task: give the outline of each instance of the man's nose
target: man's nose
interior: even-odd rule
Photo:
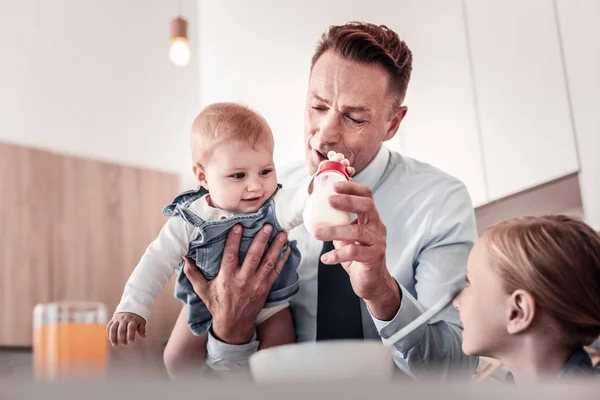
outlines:
[[[329,112],[326,116],[322,118],[319,128],[319,137],[322,144],[335,144],[339,142],[342,134],[343,134],[342,130],[343,128],[338,117],[334,112]]]

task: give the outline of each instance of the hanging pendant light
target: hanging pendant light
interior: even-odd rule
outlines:
[[[174,65],[181,67],[187,65],[190,59],[191,54],[187,34],[187,21],[181,17],[181,0],[179,3],[179,16],[171,22],[171,28],[170,45],[169,56]]]

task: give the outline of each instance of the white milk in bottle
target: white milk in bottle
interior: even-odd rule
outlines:
[[[313,235],[315,230],[320,227],[329,226],[345,225],[350,223],[351,218],[349,213],[333,208],[329,203],[329,195],[334,194],[333,183],[340,181],[349,181],[350,179],[346,171],[346,166],[340,162],[334,161],[322,161],[313,180],[313,189],[312,193],[307,201],[303,216],[304,224],[307,230]]]

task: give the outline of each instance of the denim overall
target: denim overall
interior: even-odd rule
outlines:
[[[172,203],[163,209],[163,214],[168,217],[181,217],[188,223],[199,229],[198,236],[190,243],[187,256],[194,260],[201,273],[209,280],[214,279],[218,274],[228,232],[234,225],[241,224],[243,228],[239,257],[240,263],[245,257],[252,240],[265,223],[273,226],[273,230],[269,239],[269,246],[276,235],[282,230],[276,219],[274,195],[282,188],[279,184],[277,189],[273,195],[257,212],[249,214],[238,214],[225,219],[213,221],[206,221],[199,217],[189,210],[188,206],[208,193],[203,187],[182,193],[175,198]],[[268,296],[264,308],[273,307],[288,302],[290,298],[298,292],[299,284],[297,269],[300,262],[300,253],[294,240],[285,243],[279,258],[283,256],[290,246],[290,255],[281,272],[275,281]],[[188,304],[189,308],[188,324],[194,335],[200,336],[211,328],[212,316],[203,302],[194,291],[191,283],[183,271],[184,260],[177,267],[177,281],[175,285],[175,297]]]

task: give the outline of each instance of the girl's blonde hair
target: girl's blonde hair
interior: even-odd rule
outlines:
[[[242,104],[232,102],[212,103],[205,107],[195,119],[192,125],[190,141],[194,164],[202,164],[206,163],[213,149],[217,146],[224,143],[238,146],[248,145],[254,148],[263,146],[272,152],[274,148],[274,141],[269,125],[261,114]]]
[[[600,335],[600,235],[582,221],[562,215],[517,218],[499,224],[488,230],[484,235],[488,248],[491,265],[499,272],[504,282],[506,290],[511,293],[518,289],[526,290],[534,297],[537,307],[553,317],[557,322],[562,335],[570,346],[580,346],[589,344]]]

